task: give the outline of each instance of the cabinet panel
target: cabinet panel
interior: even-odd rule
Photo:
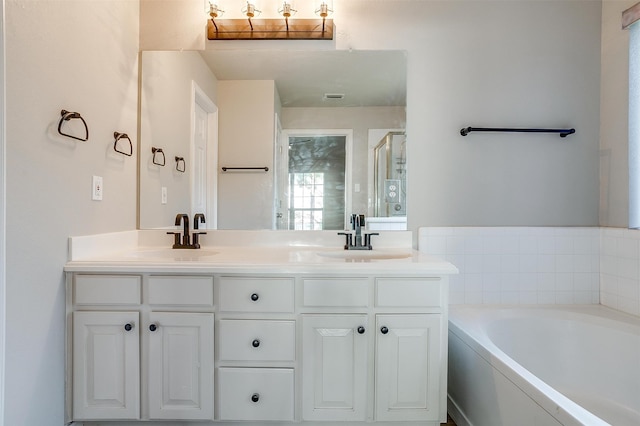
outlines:
[[[438,307],[442,306],[441,293],[442,286],[440,278],[417,278],[413,279],[399,278],[378,278],[376,281],[376,306],[385,307]]]
[[[369,281],[366,279],[358,279],[341,278],[337,279],[303,279],[303,298],[305,306],[316,307],[367,307],[369,303]]]
[[[220,339],[219,356],[221,361],[295,361],[295,321],[261,320],[221,320],[219,324]]]
[[[219,304],[221,311],[232,312],[277,312],[286,313],[294,311],[294,282],[293,278],[259,278],[237,277],[221,277],[219,283]]]
[[[440,315],[424,315],[380,315],[376,317],[377,330],[376,353],[376,421],[416,421],[439,420],[439,379]]]
[[[149,304],[154,305],[193,306],[209,307],[213,306],[213,277],[203,276],[153,276],[149,278]]]
[[[74,312],[73,317],[73,414],[74,420],[93,419],[139,419],[139,314],[135,312]]]
[[[219,402],[219,416],[221,420],[273,421],[277,420],[284,421],[292,421],[294,417],[294,369],[258,368],[219,368],[218,373],[218,380],[220,393]]]
[[[213,419],[213,369],[214,353],[213,349],[214,317],[209,313],[150,313],[150,324],[145,332],[149,340],[149,401],[150,419]]]
[[[302,384],[303,420],[320,420],[355,421],[366,420],[367,379],[367,315],[302,315]]]
[[[76,275],[74,282],[74,303],[78,305],[104,305],[115,304],[138,305],[141,301],[141,276],[95,275]]]

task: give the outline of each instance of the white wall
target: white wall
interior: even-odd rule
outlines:
[[[191,158],[191,144],[193,93],[192,82],[195,82],[215,104],[217,96],[217,80],[200,55],[193,51],[178,51],[162,52],[153,51],[142,53],[141,65],[143,72],[141,83],[140,156],[140,228],[143,229],[173,226],[176,213],[189,213],[191,208],[191,190],[190,173],[193,169],[193,162]],[[162,148],[166,158],[166,163],[164,167],[153,164],[151,147]],[[185,174],[176,170],[175,156],[185,157]],[[167,187],[168,196],[166,205],[161,203],[161,187]]]
[[[5,376],[5,328],[6,322],[5,318],[6,306],[6,225],[5,218],[6,214],[5,177],[6,163],[5,146],[6,148],[5,137],[5,38],[4,34],[5,22],[5,2],[2,0],[0,8],[0,116],[0,426],[4,426]]]
[[[6,311],[6,384],[4,421],[6,425],[61,425],[64,421],[64,340],[65,298],[63,270],[69,236],[134,229],[136,220],[136,156],[129,158],[113,152],[113,131],[137,135],[137,89],[139,6],[137,1],[83,0],[6,0],[6,200],[7,204]],[[89,125],[90,138],[87,143],[57,136],[57,125],[62,108],[80,112]],[[104,201],[91,201],[91,175],[101,175],[104,180]]]
[[[274,144],[276,88],[274,80],[262,80],[242,81],[220,80],[218,85],[219,129],[219,168],[224,167],[268,167],[268,172],[260,171],[239,171],[219,172],[218,181],[218,229],[271,229],[272,225]]]
[[[337,35],[333,42],[210,42],[206,48],[236,49],[261,47],[284,48],[390,49],[402,49],[408,52],[408,103],[407,107],[408,157],[408,213],[410,230],[422,225],[598,225],[600,36],[601,3],[597,1],[409,1],[336,0],[334,4]],[[205,43],[201,25],[183,26],[178,40],[155,31],[141,34],[141,48],[203,48]],[[565,139],[552,135],[472,134],[463,138],[458,132],[464,126],[492,126],[576,127],[577,133]],[[144,28],[161,27],[170,35],[177,31],[158,11],[151,16],[143,16]],[[171,14],[172,1],[164,2]]]

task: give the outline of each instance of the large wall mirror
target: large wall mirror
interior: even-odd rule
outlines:
[[[139,228],[144,229],[172,227],[177,213],[206,213],[206,228],[229,229],[346,229],[350,213],[367,215],[370,229],[406,229],[406,51],[208,50],[204,51],[141,52],[139,170]]]

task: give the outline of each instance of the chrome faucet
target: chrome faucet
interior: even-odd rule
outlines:
[[[344,248],[346,250],[372,250],[371,239],[371,235],[380,235],[377,233],[364,233],[364,244],[363,241],[363,237],[362,228],[365,224],[365,216],[362,214],[352,214],[350,218],[350,223],[354,232],[355,233],[347,232],[341,232],[337,235],[345,235],[346,241]]]
[[[200,248],[199,239],[199,235],[207,233],[205,232],[198,231],[199,223],[205,223],[205,218],[203,214],[199,213],[194,216],[194,223],[193,242],[192,244],[189,226],[189,216],[186,214],[177,214],[175,220],[175,226],[183,225],[183,230],[182,234],[179,232],[168,232],[166,233],[174,235],[174,243],[172,247],[174,249],[196,249]]]

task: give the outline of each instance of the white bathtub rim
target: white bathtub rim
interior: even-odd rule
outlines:
[[[526,394],[538,405],[564,425],[578,425],[609,426],[609,424],[574,402],[550,386],[513,360],[492,342],[482,329],[487,321],[496,318],[497,314],[511,310],[544,309],[563,315],[571,313],[577,313],[595,318],[600,325],[610,321],[622,322],[628,324],[637,324],[640,320],[636,317],[599,305],[455,305],[450,308],[449,330],[458,337],[506,378]],[[465,326],[468,331],[462,331],[458,323],[462,315]],[[486,318],[486,310],[494,313],[490,318]],[[476,314],[480,312],[485,312],[485,317],[479,318]],[[468,321],[474,317],[476,321]]]

